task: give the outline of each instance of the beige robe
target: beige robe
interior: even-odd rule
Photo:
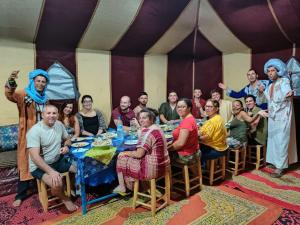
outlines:
[[[5,95],[7,99],[17,104],[18,109],[19,113],[19,133],[18,140],[17,157],[17,161],[18,169],[21,181],[33,179],[29,171],[28,155],[28,151],[26,149],[26,133],[36,122],[36,114],[35,105],[33,101],[28,107],[24,102],[24,99],[26,95],[25,90],[21,90],[15,91],[15,88],[11,88],[5,87]]]

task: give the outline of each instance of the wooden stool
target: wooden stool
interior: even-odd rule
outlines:
[[[228,159],[228,164],[227,171],[232,172],[233,172],[234,175],[237,176],[239,172],[244,170],[245,169],[246,157],[246,145],[243,145],[239,147],[234,149],[229,149],[228,152],[228,156],[227,161]]]
[[[265,166],[266,162],[266,146],[262,145],[248,145],[247,148],[247,163],[252,164],[256,166],[256,170],[258,170],[260,167]],[[255,151],[252,151],[253,150]]]
[[[203,171],[204,173],[203,178],[209,180],[209,184],[212,185],[213,185],[214,182],[221,179],[222,180],[224,180],[226,171],[225,172],[226,166],[226,157],[224,156],[220,157],[215,159],[207,160],[207,167],[208,169]]]
[[[150,195],[145,193],[139,192],[139,180],[135,180],[134,185],[133,203],[133,207],[135,210],[137,204],[139,204],[146,207],[147,208],[151,209],[152,215],[153,216],[155,216],[155,213],[166,206],[170,204],[170,167],[167,167],[164,176],[163,176],[159,178],[149,180],[150,186]],[[138,199],[138,196],[142,196],[150,199],[150,204],[143,202]],[[156,182],[164,177],[165,186],[164,187],[156,185]],[[164,189],[164,194],[161,196],[157,196],[156,189],[156,187],[163,189]],[[160,201],[164,202],[157,208],[157,203],[161,202]]]
[[[63,204],[63,202],[57,203],[59,204],[54,204],[55,201],[59,200],[59,198],[51,195],[51,191],[49,187],[43,182],[45,181],[39,180],[37,178],[37,183],[39,198],[41,204],[44,210],[44,212],[48,212],[48,209],[51,209],[55,207],[59,206]],[[70,182],[69,172],[64,172],[66,173],[61,173],[62,179],[66,178],[65,179],[66,186],[65,195],[68,197],[70,197],[71,193]],[[50,207],[49,204],[52,204]],[[48,192],[50,192],[49,194],[48,196]]]
[[[182,173],[181,171],[173,174],[172,177],[172,188],[186,194],[186,197],[189,197],[190,193],[190,191],[198,187],[201,192],[202,182],[202,172],[200,160],[198,156],[194,162],[195,163],[186,164],[178,162],[173,163],[172,166],[175,167],[182,169]],[[189,173],[189,169],[193,168],[191,167],[196,167],[197,171],[198,174],[193,177],[190,179]],[[179,187],[174,184],[178,184],[184,185],[184,188]],[[182,177],[183,178],[185,179],[183,181]]]

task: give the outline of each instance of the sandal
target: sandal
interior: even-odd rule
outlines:
[[[269,175],[273,178],[278,178],[282,177],[284,173],[283,174],[283,170],[279,169],[275,169],[275,171]]]
[[[124,197],[130,194],[131,193],[127,193],[125,188],[125,192],[120,186],[116,186],[118,187],[114,188],[112,192],[115,193],[116,193]]]

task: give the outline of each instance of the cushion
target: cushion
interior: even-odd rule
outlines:
[[[18,140],[18,124],[14,124],[10,125],[0,126],[0,151],[7,151],[14,150],[17,148]]]

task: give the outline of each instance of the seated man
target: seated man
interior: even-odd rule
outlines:
[[[67,197],[66,197],[63,191],[63,182],[60,173],[69,171],[75,173],[76,168],[62,156],[69,151],[68,145],[72,142],[68,139],[68,134],[63,124],[59,121],[57,121],[58,117],[58,109],[52,105],[46,105],[43,112],[43,120],[34,125],[28,132],[26,136],[27,144],[27,148],[29,151],[29,165],[32,176],[45,182],[51,189],[52,194],[61,199],[68,210],[73,212],[79,208]],[[62,140],[65,140],[64,147],[61,147]]]
[[[113,110],[112,113],[112,118],[114,122],[115,126],[116,126],[120,123],[120,119],[123,125],[124,130],[128,131],[130,126],[130,120],[135,120],[135,114],[133,110],[129,108],[131,106],[131,102],[130,97],[126,96],[122,96],[120,100],[120,105]]]
[[[138,102],[139,100],[139,105],[136,106],[133,111],[134,111],[136,119],[137,117],[138,119],[138,115],[142,109],[146,108],[146,107],[148,100],[148,94],[145,92],[140,92],[139,95]]]
[[[268,129],[267,119],[262,117],[259,117],[251,123],[250,126],[251,127],[249,136],[248,141],[249,144],[258,145],[256,144],[262,145],[266,145],[267,137],[267,127]],[[246,112],[247,112],[249,116],[255,116],[260,110],[261,109],[256,106],[256,100],[255,96],[251,95],[247,95],[246,97],[245,95]]]
[[[160,107],[159,108],[159,115],[160,121],[164,124],[172,124],[178,122],[180,118],[178,114],[176,109],[178,98],[177,93],[174,91],[170,91],[168,97],[168,102],[162,103]]]

